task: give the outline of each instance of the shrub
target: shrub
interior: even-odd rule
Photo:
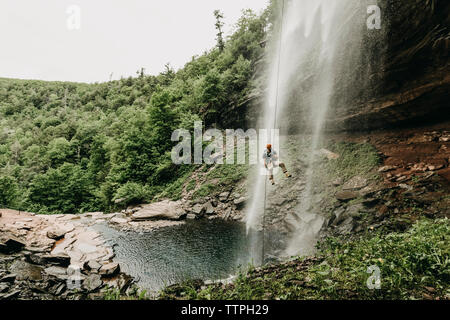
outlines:
[[[147,200],[148,194],[148,190],[143,186],[137,183],[129,182],[119,187],[113,199],[114,201],[121,200],[119,204],[128,206],[128,205],[141,203]]]

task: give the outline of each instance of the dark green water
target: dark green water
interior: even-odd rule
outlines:
[[[136,278],[140,287],[152,291],[156,291],[167,285],[190,279],[214,280],[227,278],[236,273],[240,266],[246,267],[250,261],[250,244],[246,234],[245,225],[220,221],[189,221],[185,224],[144,233],[130,232],[121,232],[111,228],[104,224],[98,225],[94,228],[101,232],[108,243],[115,244],[116,259],[120,263],[122,271]]]

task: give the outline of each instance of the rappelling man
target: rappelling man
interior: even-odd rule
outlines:
[[[269,180],[271,181],[272,185],[275,185],[273,173],[273,168],[276,167],[280,167],[285,175],[289,178],[291,177],[291,174],[289,174],[284,163],[279,161],[278,155],[276,151],[272,149],[272,145],[268,143],[265,150],[263,155],[264,163],[265,168],[269,171]]]

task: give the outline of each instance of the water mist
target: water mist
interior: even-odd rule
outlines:
[[[306,128],[296,128],[307,132],[310,136],[308,149],[302,149],[302,153],[307,155],[307,163],[304,170],[306,185],[302,194],[292,196],[299,197],[299,204],[293,213],[286,217],[286,221],[294,231],[285,251],[286,255],[308,254],[313,250],[317,236],[324,223],[325,218],[318,212],[313,212],[312,203],[314,188],[314,163],[321,140],[326,117],[334,94],[336,77],[340,67],[354,63],[348,59],[353,59],[359,54],[354,52],[350,55],[343,54],[344,39],[351,38],[352,43],[359,43],[361,38],[361,26],[355,18],[361,11],[361,2],[357,0],[340,1],[320,0],[285,0],[281,30],[279,28],[278,36],[273,38],[269,48],[272,59],[269,71],[268,86],[261,121],[263,127],[270,130],[276,122],[277,128],[287,128],[286,120],[306,124]],[[255,177],[250,206],[247,215],[247,229],[253,243],[252,251],[256,261],[262,256],[260,240],[256,240],[254,231],[262,229],[266,192],[266,176],[260,172]],[[300,77],[306,80],[307,86],[299,88],[296,80]],[[260,155],[266,142],[260,140]],[[292,119],[293,114],[300,114],[302,119]],[[292,103],[292,96],[296,96],[296,101]],[[281,150],[279,145],[276,149]]]

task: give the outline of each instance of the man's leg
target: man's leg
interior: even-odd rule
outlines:
[[[291,176],[288,172],[286,167],[284,163],[280,162],[282,163],[279,163],[279,167],[281,168],[283,172],[286,176],[287,177],[291,177]]]
[[[274,185],[275,184],[274,180],[273,171],[273,167],[274,167],[273,163],[269,163],[268,167],[269,175],[269,179],[272,185]]]

